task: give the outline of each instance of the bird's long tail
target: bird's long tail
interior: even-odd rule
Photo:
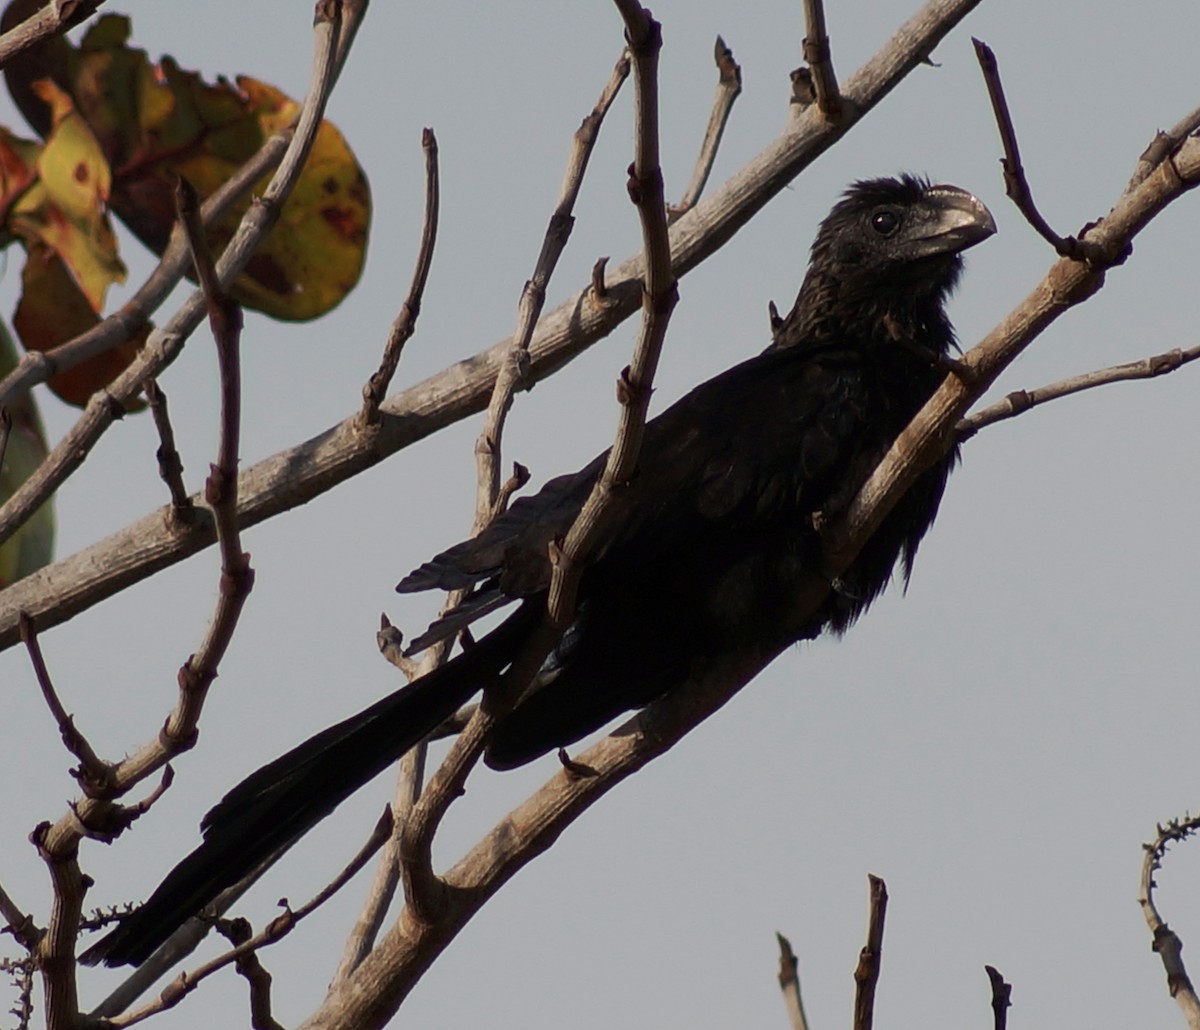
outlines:
[[[86,965],[140,965],[184,923],[225,890],[289,848],[353,792],[395,762],[500,673],[525,635],[528,620],[520,609],[467,652],[350,718],[322,731],[255,772],[231,790],[202,820],[203,842],[168,874],[149,899],[79,958]]]

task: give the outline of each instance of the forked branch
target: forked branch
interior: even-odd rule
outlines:
[[[1186,840],[1200,829],[1200,816],[1192,816],[1158,825],[1155,840],[1143,846],[1144,852],[1139,899],[1152,939],[1152,949],[1159,955],[1166,973],[1169,993],[1176,1001],[1183,1013],[1190,1030],[1200,1030],[1200,1000],[1188,974],[1182,956],[1182,941],[1160,916],[1154,896],[1156,884],[1155,875],[1160,869],[1170,844]]]

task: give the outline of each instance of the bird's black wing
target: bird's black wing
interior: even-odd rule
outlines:
[[[590,559],[596,564],[634,538],[655,549],[692,517],[719,533],[736,517],[747,498],[753,496],[757,517],[769,517],[773,508],[799,502],[798,490],[817,497],[853,439],[852,427],[867,416],[860,381],[843,377],[855,358],[832,345],[808,354],[770,349],[703,383],[647,424],[635,477],[613,497],[607,533]],[[577,473],[549,480],[537,494],[516,501],[475,538],[458,543],[420,566],[399,582],[398,591],[471,589],[469,596],[410,642],[408,653],[416,653],[508,603],[539,595],[548,588],[551,575],[549,546],[566,535],[601,474],[609,453],[605,451]]]

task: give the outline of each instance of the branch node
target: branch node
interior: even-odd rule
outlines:
[[[604,256],[597,259],[592,270],[590,286],[590,295],[592,300],[599,304],[603,305],[609,298],[605,282],[605,270],[610,257]]]

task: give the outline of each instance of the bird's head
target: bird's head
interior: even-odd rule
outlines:
[[[903,315],[916,323],[942,319],[942,305],[962,272],[961,252],[996,233],[995,221],[985,205],[972,194],[956,186],[931,183],[912,175],[855,182],[823,221],[813,245],[810,267],[784,338],[777,337],[777,345],[814,339],[863,328],[865,323],[877,323]]]
[[[939,301],[953,288],[961,271],[961,252],[994,234],[997,226],[986,206],[969,192],[953,185],[931,184],[926,180],[908,175],[897,178],[883,178],[855,182],[823,222],[813,247],[813,263],[825,266],[854,288],[870,291],[894,290],[936,294]]]

